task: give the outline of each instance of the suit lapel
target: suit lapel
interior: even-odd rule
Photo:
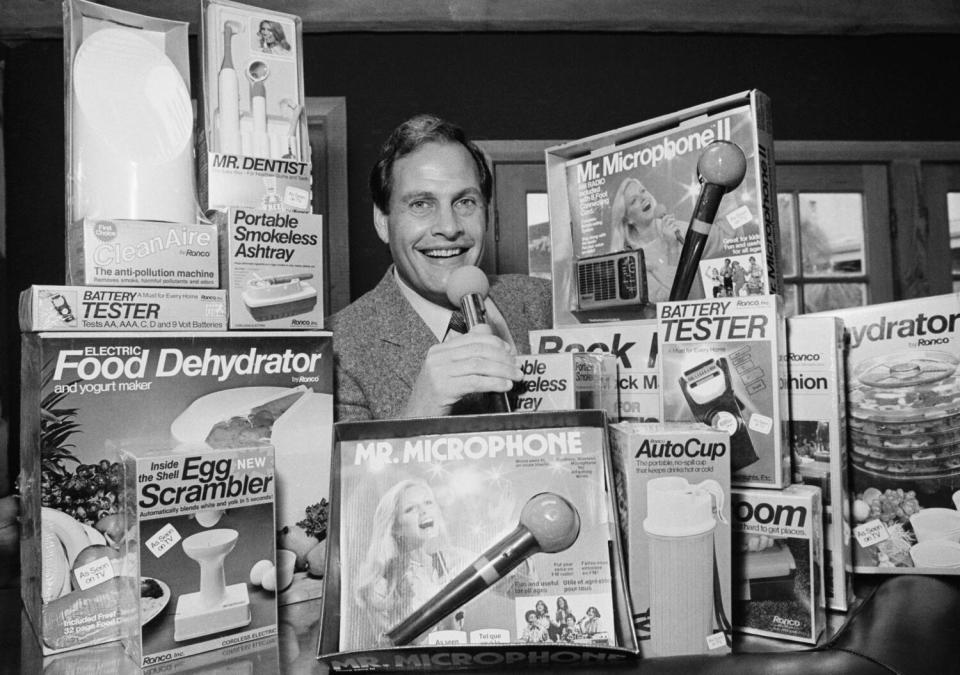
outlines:
[[[378,329],[376,336],[382,344],[383,363],[370,365],[385,374],[389,373],[396,377],[410,390],[418,375],[429,348],[437,343],[436,338],[425,323],[402,295],[393,276],[392,266],[374,291],[376,311],[374,322]]]

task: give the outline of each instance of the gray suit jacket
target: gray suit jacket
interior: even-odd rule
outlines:
[[[337,420],[390,418],[399,416],[406,404],[429,348],[439,342],[402,294],[394,279],[392,266],[375,288],[329,319],[328,328],[332,329],[335,364],[335,403]],[[529,330],[548,328],[552,325],[552,304],[550,283],[544,280],[521,275],[490,276],[490,297],[503,315],[519,353],[530,353]]]

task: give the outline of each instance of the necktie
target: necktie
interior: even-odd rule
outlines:
[[[461,334],[465,334],[469,331],[463,313],[459,310],[454,310],[451,315],[450,321],[448,325],[448,331],[455,331]]]

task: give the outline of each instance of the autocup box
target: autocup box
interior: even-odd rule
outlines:
[[[170,289],[125,287],[113,288],[78,286],[32,286],[21,293],[19,301],[19,318],[21,331],[30,332],[80,330],[227,330],[226,292],[219,290]]]
[[[551,354],[569,352],[585,352],[608,353],[616,357],[617,365],[617,386],[619,394],[619,419],[645,421],[658,421],[660,413],[658,378],[658,344],[655,320],[637,320],[621,322],[546,329],[530,331],[531,349],[538,354]]]
[[[960,395],[960,295],[950,294],[829,312],[843,320],[849,340],[847,360],[847,382],[854,527],[853,559],[855,572],[960,574]]]
[[[119,540],[117,525],[121,487],[119,447],[132,439],[156,442],[160,447],[183,448],[207,445],[214,449],[271,443],[276,450],[277,547],[295,553],[295,580],[278,598],[282,604],[320,595],[321,591],[332,418],[332,360],[330,335],[324,332],[90,333],[24,333],[22,354],[21,458],[23,602],[47,652],[120,638],[116,589],[110,582],[90,589],[74,589],[69,574],[84,548]]]
[[[625,591],[612,499],[606,488],[612,481],[605,440],[605,414],[595,411],[464,416],[338,424],[331,490],[331,538],[319,650],[321,660],[335,670],[474,668],[484,666],[620,662],[637,653]]]
[[[827,603],[831,609],[846,611],[852,598],[850,501],[848,486],[843,322],[835,317],[805,315],[787,319],[788,341],[787,361],[790,416],[790,439],[794,482],[820,486],[824,520],[824,570]]]
[[[734,629],[740,632],[816,644],[826,622],[822,561],[823,553],[821,501],[820,488],[808,485],[792,485],[782,490],[733,489],[735,582]]]
[[[123,514],[126,536],[121,605],[137,608],[123,626],[123,645],[138,665],[148,665],[277,635],[277,588],[288,583],[293,574],[292,560],[284,570],[276,565],[274,502],[276,488],[273,447],[268,446],[218,450],[202,447],[170,453],[169,449],[133,446],[120,451],[124,472]]]
[[[731,615],[730,438],[728,434],[699,423],[645,423],[623,422],[610,426],[610,432],[620,526],[626,552],[629,586],[634,616],[633,624],[643,657],[729,653],[731,645],[730,620]]]
[[[311,177],[309,144],[304,103],[302,25],[298,16],[223,0],[209,0],[202,4],[201,42],[204,103],[204,145],[207,151],[203,169],[207,192],[206,208],[224,210],[231,206],[276,211],[310,212],[311,208]]]
[[[256,209],[230,208],[227,213],[227,226],[223,231],[224,275],[229,296],[231,328],[306,329],[323,327],[324,312],[323,293],[323,221],[321,215],[261,211]]]
[[[587,409],[603,409],[612,420],[618,419],[618,394],[616,386],[617,371],[616,360],[612,355],[591,353],[565,353],[559,354],[522,355],[518,357],[523,375],[522,379],[510,394],[512,411],[519,412]]]
[[[730,433],[732,485],[780,488],[790,483],[790,459],[787,432],[788,410],[785,361],[780,356],[786,353],[786,340],[779,296],[765,295],[700,301],[666,302],[658,305],[658,333],[660,341],[660,370],[662,419],[668,421],[699,421]]]
[[[746,157],[746,173],[739,185],[722,196],[688,297],[692,299],[773,293],[781,291],[772,130],[769,99],[754,89],[639,123],[546,149],[555,327],[602,321],[655,316],[653,305],[669,298],[685,237],[701,189],[698,164],[709,144],[720,141],[735,143]]]

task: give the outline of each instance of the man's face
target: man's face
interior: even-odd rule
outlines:
[[[469,152],[461,144],[431,142],[394,162],[392,173],[392,187],[388,215],[374,208],[374,219],[377,232],[382,241],[389,244],[393,260],[402,279],[423,297],[439,305],[450,306],[446,293],[449,275],[453,270],[466,265],[477,265],[482,255],[486,222],[486,209],[475,164]]]

